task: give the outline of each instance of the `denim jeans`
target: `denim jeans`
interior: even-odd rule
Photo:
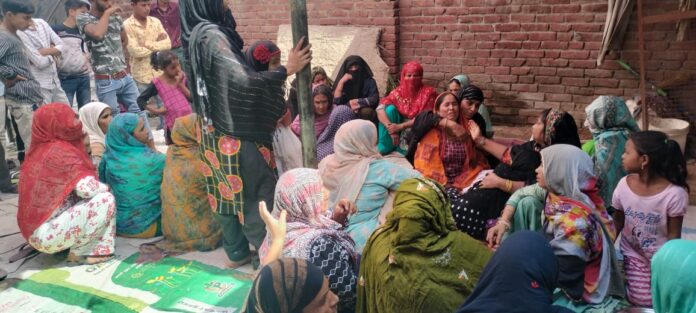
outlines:
[[[69,103],[71,107],[75,98],[78,108],[79,109],[91,101],[91,92],[90,79],[89,75],[84,75],[82,76],[76,76],[64,78],[60,78],[61,85],[66,94]]]
[[[146,112],[140,110],[139,106],[137,104],[137,97],[140,95],[135,81],[133,80],[131,75],[127,75],[120,79],[101,79],[95,80],[97,95],[100,101],[109,105],[112,110],[112,115],[114,117],[120,113],[120,103],[126,108],[127,112],[135,113],[143,117],[145,122],[145,126],[150,134],[149,137],[152,138],[152,133],[149,124]]]

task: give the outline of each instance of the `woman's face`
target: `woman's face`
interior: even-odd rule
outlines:
[[[271,71],[272,71],[280,67],[281,65],[280,63],[281,57],[280,53],[279,55],[272,57],[269,62],[268,70]]]
[[[321,289],[317,295],[302,311],[304,313],[330,313],[337,312],[337,306],[339,299],[329,288],[328,279],[324,277],[324,281]]]
[[[417,72],[408,72],[404,74],[404,79],[409,80],[413,80],[422,79],[422,74],[421,74]]]
[[[542,165],[539,166],[536,170],[536,177],[538,185],[542,188],[547,189],[547,186],[544,175],[545,175],[543,165],[543,159],[542,161]]]
[[[329,99],[326,95],[320,94],[319,94],[314,97],[313,103],[314,102],[315,115],[321,116],[326,114],[328,112],[329,104]]]
[[[541,115],[537,120],[532,126],[532,137],[535,142],[540,145],[544,144],[544,130],[545,126],[542,120],[542,119]]]
[[[326,76],[324,76],[324,75],[320,73],[316,75],[315,76],[312,83],[314,85],[326,84],[327,82]]]
[[[452,95],[445,95],[444,98],[437,111],[437,113],[441,118],[445,118],[452,121],[456,121],[459,114],[459,107],[456,98]]]
[[[99,116],[98,121],[99,128],[101,129],[104,134],[106,134],[108,127],[111,122],[112,118],[111,112],[112,114],[112,112],[111,108],[105,108],[101,113]]]
[[[473,100],[463,99],[461,102],[461,108],[462,112],[467,119],[471,119],[477,112],[481,102],[477,100]]]
[[[138,123],[134,131],[133,130],[133,135],[137,140],[146,145],[148,144],[149,140],[147,131],[144,124],[144,120],[142,118],[138,118]]]
[[[457,94],[461,88],[460,84],[456,81],[453,81],[449,83],[448,87],[448,91],[454,94]]]

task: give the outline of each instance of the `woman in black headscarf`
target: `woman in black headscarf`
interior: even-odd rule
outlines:
[[[486,266],[472,294],[468,297],[466,302],[455,313],[468,313],[472,312],[481,313],[493,312],[522,313],[532,312],[539,313],[556,313],[573,312],[565,308],[551,305],[553,292],[557,285],[559,270],[558,262],[548,241],[539,233],[528,231],[522,231],[512,235],[502,244]]]
[[[200,118],[201,132],[201,149],[204,163],[203,172],[206,178],[208,200],[220,223],[223,231],[223,246],[230,261],[229,267],[238,267],[251,261],[249,243],[259,248],[265,236],[265,228],[256,206],[260,199],[272,204],[276,179],[271,150],[273,132],[279,119],[285,111],[282,88],[288,75],[294,74],[308,64],[311,58],[310,45],[302,48],[303,40],[289,53],[287,64],[262,75],[248,64],[241,50],[244,42],[236,31],[236,24],[229,7],[229,0],[180,0],[182,37],[186,58],[189,62],[185,66],[193,99],[193,108]]]
[[[353,111],[357,113],[359,118],[369,120],[376,121],[376,117],[375,110],[378,105],[379,99],[379,92],[376,82],[373,78],[373,74],[369,66],[364,59],[356,55],[351,55],[346,58],[343,63],[335,80],[335,84],[333,88],[334,98],[333,104],[338,105],[349,105]]]

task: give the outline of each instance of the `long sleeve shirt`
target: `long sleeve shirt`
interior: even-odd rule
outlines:
[[[38,82],[35,80],[29,69],[29,62],[27,57],[24,52],[25,48],[19,38],[8,32],[4,31],[0,31],[0,78],[7,80],[15,79],[18,75],[26,78],[26,80],[18,81],[12,86],[5,86],[5,98],[15,102],[29,105],[38,104],[42,104],[43,99]]]
[[[50,55],[43,55],[38,51],[41,49],[53,47],[62,52],[64,51],[64,43],[60,38],[52,29],[48,23],[41,19],[33,19],[33,26],[24,31],[17,31],[18,36],[26,47],[30,65],[30,70],[42,88],[53,89],[55,85],[60,86],[55,58]]]
[[[181,34],[180,14],[178,3],[171,1],[167,10],[162,10],[159,6],[158,1],[153,1],[150,13],[150,16],[158,18],[167,32],[172,43],[171,45],[173,49],[181,47],[181,42],[180,38]]]
[[[357,98],[360,108],[370,107],[368,108],[376,109],[379,103],[379,93],[378,88],[376,82],[373,78],[368,78],[363,82],[363,86],[361,98]],[[335,105],[348,105],[351,99],[343,93],[340,97],[335,97],[333,101]]]
[[[153,78],[161,75],[161,72],[153,69],[150,60],[152,54],[163,50],[167,50],[171,48],[171,41],[160,21],[156,18],[148,16],[145,26],[132,16],[124,21],[124,28],[128,38],[128,49],[130,56],[129,60],[131,69],[131,74],[136,82],[147,84],[151,82]],[[164,39],[158,40],[161,35]]]

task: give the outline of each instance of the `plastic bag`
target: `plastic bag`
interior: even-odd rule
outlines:
[[[282,175],[283,173],[292,169],[302,167],[302,146],[300,140],[292,131],[288,126],[279,126],[275,131],[273,135],[273,147],[276,164],[278,172],[278,175]]]

